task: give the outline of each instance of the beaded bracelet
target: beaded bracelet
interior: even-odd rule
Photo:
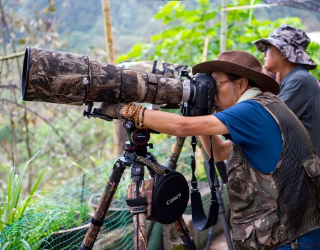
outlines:
[[[142,110],[142,114],[141,119],[139,124],[139,128],[146,128],[143,124],[145,109],[146,111],[146,107],[145,106]]]
[[[129,110],[131,115],[131,107],[135,105],[131,103],[127,103],[129,104],[126,104],[124,108],[125,108],[125,112],[124,117],[125,119],[132,120],[130,119]]]
[[[140,105],[136,106],[136,105],[132,103],[128,103],[123,107],[124,111],[124,115],[123,118],[125,119],[134,121],[136,129],[147,129],[147,127],[143,126],[144,113],[146,108],[144,106],[144,108]],[[142,116],[140,121],[140,112],[142,108]]]
[[[134,111],[133,118],[135,125],[136,128],[138,128],[138,124],[140,109],[141,111],[142,105],[141,107],[140,105],[136,107]]]
[[[128,120],[134,120],[135,111],[136,109],[136,105],[131,103],[131,105],[129,109]]]

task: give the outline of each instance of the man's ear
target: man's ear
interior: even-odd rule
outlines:
[[[282,55],[282,59],[287,59],[285,54],[283,52]]]
[[[241,78],[239,82],[239,86],[241,94],[245,92],[247,90],[248,86],[248,79],[246,78]]]

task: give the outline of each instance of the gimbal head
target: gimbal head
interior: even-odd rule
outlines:
[[[125,152],[134,152],[138,155],[142,156],[146,156],[147,154],[147,149],[148,145],[151,149],[153,148],[153,144],[152,143],[148,143],[150,138],[150,130],[148,129],[137,129],[133,121],[128,120],[123,122],[123,125],[126,129],[129,141],[126,142],[125,147]],[[93,102],[86,102],[87,107],[88,106],[87,110],[83,112],[83,115],[89,118],[91,117],[104,119],[105,120],[111,120],[114,118],[108,117],[108,116],[101,113],[96,113],[94,108],[92,111],[93,106]]]

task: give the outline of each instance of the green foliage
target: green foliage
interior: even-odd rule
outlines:
[[[307,52],[309,55],[317,65],[317,68],[311,71],[310,72],[315,76],[318,81],[320,81],[320,59],[319,55],[320,49],[320,44],[319,44],[315,42],[311,42],[308,47],[307,50]]]
[[[166,30],[152,36],[149,43],[141,43],[134,45],[128,53],[118,57],[117,62],[128,60],[162,60],[170,62],[192,65],[196,64],[202,61],[202,57],[205,38],[209,38],[207,60],[211,60],[216,58],[220,52],[220,42],[221,22],[219,18],[220,10],[212,8],[211,3],[207,0],[200,0],[196,8],[189,10],[180,2],[171,2],[162,7],[159,12],[155,15],[155,19],[160,20],[166,25]],[[227,12],[227,21],[226,44],[227,50],[242,50],[247,51],[253,54],[263,61],[262,53],[258,51],[252,43],[261,38],[270,36],[273,31],[283,23],[288,23],[305,30],[301,22],[301,19],[296,17],[286,17],[275,20],[263,20],[255,18],[253,10],[239,10]],[[319,62],[319,58],[314,55],[319,54],[319,45],[313,42],[309,46],[308,50],[313,51],[312,57],[314,61]],[[247,0],[232,0],[227,7],[246,5]],[[316,70],[312,71],[316,78],[320,80],[320,71],[319,66]],[[261,1],[255,1],[255,3],[261,3]]]
[[[93,182],[97,183],[97,182],[102,180],[107,181],[108,177],[108,173],[104,173],[104,175],[103,176],[99,175],[100,176],[95,175],[90,171],[91,169],[85,167],[78,163],[74,162],[72,162],[72,164],[83,171]],[[107,159],[103,158],[104,159],[97,159],[94,157],[90,155],[89,157],[91,161],[94,165],[95,167],[104,166],[106,163]]]
[[[52,239],[52,235],[60,230],[65,230],[81,226],[84,221],[88,221],[91,210],[88,205],[71,200],[66,204],[61,204],[45,202],[34,203],[30,210],[29,208],[25,215],[19,220],[14,223],[1,234],[0,241],[0,249],[30,249],[35,250],[43,247],[44,246],[49,246]],[[4,237],[5,241],[2,241]]]
[[[211,25],[212,21],[216,16],[216,11],[212,10],[212,7],[209,3],[209,1],[204,0],[199,2],[199,6],[194,9],[189,10],[179,2],[170,2],[161,8],[154,18],[157,20],[162,20],[163,24],[168,25],[166,29],[160,33],[153,35],[150,40],[150,44],[139,44],[139,48],[145,52],[140,54],[139,54],[136,46],[134,45],[130,51],[125,55],[119,55],[117,62],[132,59],[136,60],[157,59],[173,62],[178,62],[182,64],[187,64],[191,65],[197,62],[201,61],[202,54],[203,42],[206,36],[213,37],[217,34],[217,28]],[[209,45],[213,49],[209,49],[210,53],[214,55],[218,53],[219,48],[214,42]],[[149,48],[148,52],[144,51]]]
[[[151,44],[140,43],[136,43],[138,44],[133,45],[129,52],[126,54],[119,55],[118,59],[116,60],[121,61],[127,61],[131,59],[132,58],[138,58],[139,56],[147,54],[152,47]]]
[[[20,80],[23,58],[4,61],[1,67],[1,112],[4,116],[0,125],[0,140],[2,152],[2,160],[1,171],[8,173],[10,165],[19,165],[31,158],[34,153],[41,150],[41,154],[29,165],[27,172],[32,173],[29,191],[44,168],[47,174],[39,185],[49,191],[84,171],[74,168],[72,161],[88,170],[97,165],[90,157],[94,157],[100,163],[115,156],[111,153],[113,148],[113,124],[99,119],[86,119],[81,115],[85,107],[80,107],[32,102],[24,102],[20,100],[21,93]],[[143,1],[133,0],[124,4],[120,1],[111,0],[111,12],[116,54],[125,51],[136,41],[131,51],[118,57],[118,61],[158,59],[191,65],[201,62],[205,37],[209,38],[207,60],[215,59],[220,52],[220,10],[216,5],[221,1],[172,1],[168,2],[158,1]],[[46,1],[34,0],[32,1],[4,1],[3,24],[2,40],[7,54],[24,50],[26,46],[36,46],[48,49],[64,48],[63,50],[78,53],[86,53],[91,50],[105,47],[101,5],[91,1],[69,0],[71,1],[55,0]],[[301,25],[300,19],[296,18],[274,20],[277,12],[264,9],[254,9],[254,11],[242,10],[228,12],[227,49],[242,49],[252,52],[262,60],[262,54],[250,43],[259,38],[269,36],[272,30],[283,22],[290,22],[294,25]],[[170,151],[159,147],[168,136],[160,135],[151,135],[158,142],[154,150],[167,159]],[[312,57],[319,65],[319,45],[312,43],[307,50],[313,52]],[[278,15],[285,17],[302,11],[290,7]],[[249,0],[230,1],[229,6],[247,5]],[[7,179],[2,177],[0,195],[6,191]],[[95,55],[100,58],[104,51],[100,49]],[[319,67],[311,73],[319,75]],[[159,8],[159,13],[151,20],[152,16]],[[311,24],[318,28],[316,19]],[[271,20],[262,20],[263,16]],[[255,0],[256,4],[262,2]]]
[[[8,180],[7,197],[6,201],[4,205],[0,207],[0,215],[1,219],[0,228],[0,233],[4,231],[4,229],[17,221],[23,215],[29,204],[44,174],[44,171],[41,173],[28,196],[24,201],[20,201],[22,189],[22,183],[24,179],[27,168],[29,164],[39,153],[39,151],[35,156],[26,163],[23,168],[17,168],[21,172],[18,174],[16,173],[17,169],[15,168],[11,168],[8,175]]]

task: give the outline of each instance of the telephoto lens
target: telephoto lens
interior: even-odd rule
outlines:
[[[89,60],[88,56],[72,53],[41,49],[28,47],[25,52],[22,76],[22,99],[26,101],[34,101],[74,105],[82,105],[87,102],[103,102],[107,104],[133,102],[159,104],[178,104],[192,99],[190,87],[179,80],[174,78],[170,78],[160,75],[144,72],[138,72],[130,69],[126,70],[114,65]]]

